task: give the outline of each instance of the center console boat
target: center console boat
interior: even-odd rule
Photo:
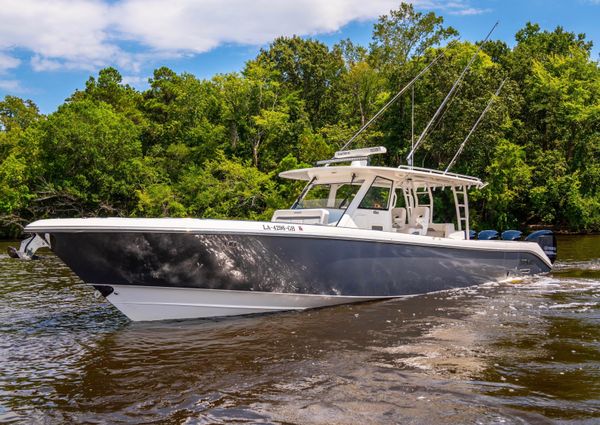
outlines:
[[[279,177],[307,182],[305,188],[290,209],[275,211],[270,221],[251,221],[180,218],[83,218],[39,220],[28,225],[25,230],[33,235],[23,243],[17,255],[24,257],[32,256],[37,248],[47,245],[87,284],[94,288],[130,319],[138,321],[223,316],[314,308],[346,303],[393,298],[468,286],[550,271],[556,250],[554,237],[549,231],[531,241],[470,240],[468,190],[482,188],[483,184],[478,178],[429,169],[404,166],[396,168],[367,165],[371,156],[386,152],[383,147],[337,152],[333,159],[322,161],[316,167],[282,172]],[[437,195],[454,201],[453,211],[438,211]]]

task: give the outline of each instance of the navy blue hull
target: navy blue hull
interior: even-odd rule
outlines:
[[[491,250],[440,247],[362,240],[326,239],[306,236],[298,237],[272,235],[112,232],[59,233],[51,234],[52,249],[84,282],[96,285],[136,285],[309,294],[363,296],[396,296],[421,293],[468,286],[505,278],[512,275],[533,274],[549,271],[549,267],[539,257],[527,252],[507,252]]]

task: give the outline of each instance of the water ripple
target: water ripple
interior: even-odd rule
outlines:
[[[261,423],[302,424],[357,423],[513,423],[592,422],[600,418],[600,286],[599,259],[576,257],[572,248],[569,260],[558,263],[553,274],[516,281],[490,284],[410,298],[309,311],[216,320],[195,320],[152,323],[131,323],[107,303],[98,300],[58,259],[47,253],[41,261],[21,262],[0,254],[0,417],[2,423],[193,423],[198,424]]]

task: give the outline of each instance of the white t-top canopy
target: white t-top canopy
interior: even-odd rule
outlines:
[[[350,165],[352,166],[335,166],[317,167],[285,171],[279,174],[280,177],[295,180],[300,180],[311,181],[314,177],[316,182],[323,183],[347,183],[351,181],[353,174],[355,182],[369,176],[376,175],[402,184],[412,182],[413,186],[418,187],[442,188],[445,187],[459,187],[463,186],[480,188],[484,186],[481,180],[474,177],[424,168],[403,166],[397,168],[370,166]]]

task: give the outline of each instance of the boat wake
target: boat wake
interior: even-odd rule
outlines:
[[[564,262],[558,261],[554,263],[553,268],[553,273],[559,272],[565,270],[600,270],[600,259],[593,259],[586,261],[574,261]]]

